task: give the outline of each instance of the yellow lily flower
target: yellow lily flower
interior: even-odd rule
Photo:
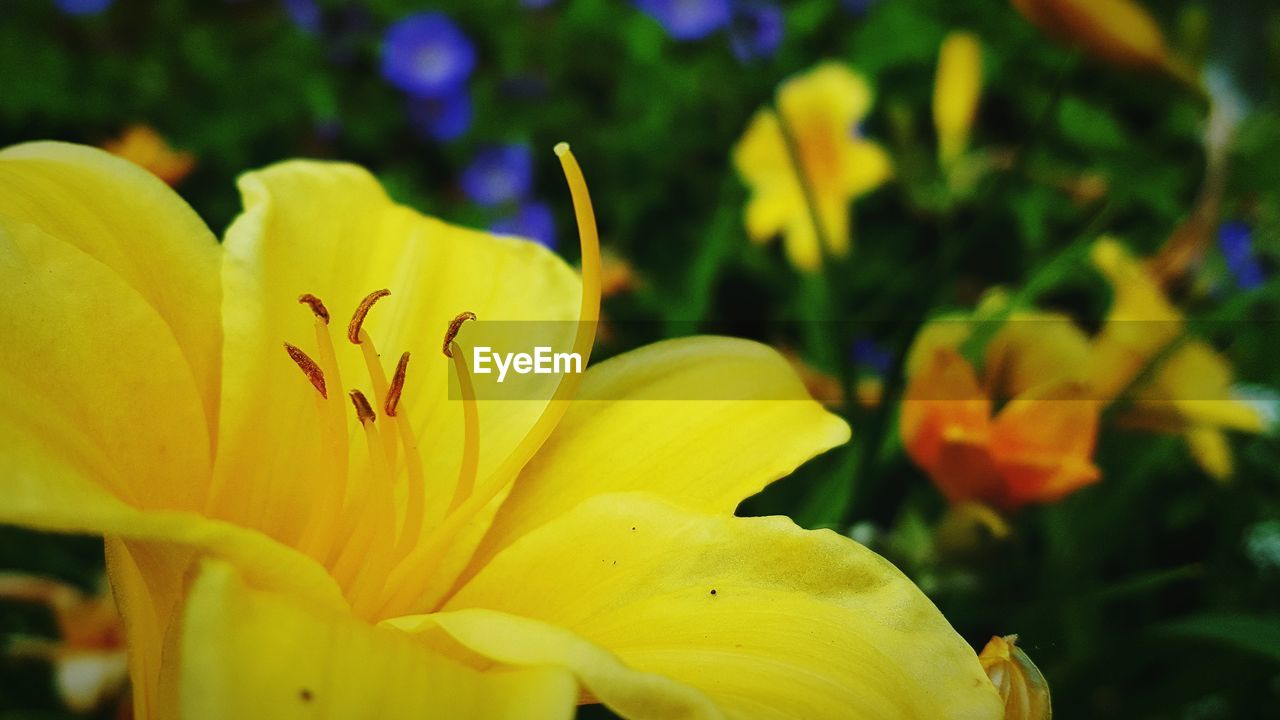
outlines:
[[[196,158],[192,153],[173,149],[165,138],[148,125],[131,125],[117,138],[109,140],[102,145],[105,150],[132,162],[151,172],[171,186],[175,186],[188,176],[196,167]]]
[[[821,266],[824,256],[845,257],[851,248],[850,202],[884,184],[892,175],[892,161],[880,145],[859,136],[856,124],[869,113],[873,94],[865,79],[842,64],[827,61],[783,83],[777,91],[777,109],[763,108],[756,113],[733,151],[733,163],[752,193],[745,210],[745,224],[748,236],[759,244],[783,234],[786,257],[800,270],[814,272]]]
[[[945,38],[940,51],[934,89],[933,116],[938,139],[938,154],[940,166],[945,169],[951,167],[966,152],[976,114],[982,87],[982,45],[976,35],[966,32],[952,32]]]
[[[1078,47],[1103,61],[1126,67],[1166,70],[1180,77],[1188,73],[1170,56],[1164,36],[1158,24],[1142,6],[1132,0],[1011,0],[1014,7],[1029,21],[1051,38],[1065,45]]]
[[[1124,419],[1128,424],[1153,430],[1183,434],[1197,462],[1212,477],[1221,481],[1232,475],[1233,463],[1224,430],[1258,433],[1266,431],[1267,422],[1260,412],[1247,401],[1232,398],[1233,377],[1229,363],[1206,343],[1192,339],[1181,344],[1161,360],[1149,382],[1136,389],[1132,408]],[[1093,341],[1091,384],[1100,401],[1111,401],[1138,379],[1141,372],[1185,333],[1185,319],[1165,295],[1158,275],[1113,238],[1103,238],[1094,245],[1090,259],[1113,287],[1113,300],[1100,333]]]
[[[751,717],[997,718],[1002,704],[975,655],[919,590],[883,559],[834,532],[801,530],[785,518],[733,518],[738,501],[849,437],[848,426],[810,399],[784,359],[762,345],[725,338],[687,338],[657,344],[555,379],[546,401],[475,401],[457,336],[467,312],[488,320],[567,321],[575,350],[589,354],[599,305],[601,263],[589,197],[574,157],[560,147],[581,228],[583,276],[538,245],[454,227],[391,202],[371,175],[349,165],[294,161],[243,176],[239,184],[246,207],[220,244],[182,201],[152,175],[98,150],[38,142],[0,151],[0,426],[0,522],[106,536],[108,571],[127,629],[136,717],[313,717],[569,718],[579,700],[603,702],[625,717]],[[389,381],[378,348],[406,350]],[[328,324],[339,308],[357,308],[344,334]],[[678,402],[679,393],[704,396],[708,385],[728,400]],[[455,374],[463,399],[449,401],[447,379]],[[453,364],[435,353],[443,333]]]

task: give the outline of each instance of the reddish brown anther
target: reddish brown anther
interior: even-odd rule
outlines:
[[[457,335],[463,323],[469,320],[478,320],[475,313],[468,311],[456,316],[450,323],[443,341],[442,350],[445,356],[451,358],[453,357],[450,347]]]
[[[304,373],[322,397],[327,399],[327,390],[325,378],[323,372],[316,362],[300,349],[286,342],[284,346],[289,356]]]
[[[360,335],[362,325],[367,315],[375,303],[381,298],[391,294],[389,290],[384,288],[373,292],[368,295],[361,301],[354,314],[349,324],[348,329],[347,336],[350,342],[354,344],[361,344]]]
[[[396,416],[398,404],[403,390],[410,353],[404,351],[399,360],[390,385],[384,406],[385,414],[389,417]]]
[[[298,301],[299,303],[308,305],[316,317],[324,322],[327,326],[330,321],[330,316],[326,307],[318,297],[312,294],[308,293],[299,296]]]
[[[365,395],[358,390],[352,390],[349,394],[356,412],[358,419],[362,425],[376,421],[376,415]]]

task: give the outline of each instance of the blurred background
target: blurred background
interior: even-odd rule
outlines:
[[[666,337],[713,331],[758,339],[787,352],[819,398],[850,420],[855,439],[743,504],[741,514],[786,514],[807,527],[829,527],[872,546],[912,577],[977,649],[992,635],[1014,633],[1048,679],[1060,718],[1280,718],[1280,445],[1270,431],[1280,384],[1280,281],[1280,10],[1272,0],[1147,0],[1144,12],[1120,0],[468,0],[445,2],[309,0],[11,0],[0,4],[0,145],[45,138],[100,145],[140,163],[171,183],[220,235],[240,208],[234,179],[247,170],[297,156],[356,162],[375,172],[396,200],[451,221],[542,242],[576,263],[577,232],[552,145],[569,140],[590,181],[607,256],[600,358]],[[1022,307],[1061,313],[1089,339],[1104,335],[1126,285],[1098,261],[1096,240],[1114,236],[1167,306],[1178,312],[1177,335],[1212,349],[1215,360],[1164,379],[1194,385],[1209,375],[1261,418],[1256,428],[1180,417],[1181,424],[1126,422],[1123,410],[1148,381],[1160,382],[1170,348],[1153,353],[1104,411],[1083,452],[1101,477],[1060,496],[1005,501],[956,489],[922,451],[901,410],[916,373],[906,361],[927,322],[948,315],[999,321]],[[101,542],[0,527],[0,717],[119,717],[123,667],[120,630],[102,586]],[[875,148],[884,172],[834,191],[840,214],[848,206],[850,249],[841,252],[818,226],[819,262],[797,261],[792,238],[743,223],[749,204],[767,195],[775,168],[751,156],[753,122],[771,107],[783,115],[785,147],[810,205],[823,190],[812,162],[831,141]],[[871,91],[854,121],[831,109],[839,141],[822,136],[824,113],[844,101],[815,89],[816,104],[792,111],[781,87],[829,61]],[[961,350],[978,368],[993,331],[972,333]]]

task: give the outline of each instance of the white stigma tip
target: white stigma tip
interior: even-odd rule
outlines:
[[[569,146],[567,142],[558,142],[554,147],[554,151],[557,156],[560,157],[564,156],[569,150]]]

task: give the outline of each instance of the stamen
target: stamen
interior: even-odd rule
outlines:
[[[299,296],[298,301],[299,303],[308,305],[317,318],[323,321],[325,325],[329,325],[330,317],[329,312],[321,300],[317,296],[307,293]]]
[[[453,357],[451,347],[462,325],[469,320],[477,320],[477,315],[469,310],[458,315],[451,321],[445,334],[442,346],[442,351],[445,356],[451,358]]]
[[[389,417],[395,417],[405,381],[407,368],[410,356],[410,352],[404,352],[399,360],[388,391],[384,406],[384,412]]]
[[[349,394],[356,412],[357,418],[363,425],[372,423],[376,421],[376,415],[364,394],[358,390],[353,390]]]
[[[550,434],[567,409],[567,402],[576,392],[583,376],[578,373],[566,373],[562,377],[550,401],[522,441],[514,448],[500,467],[459,508],[433,529],[431,535],[393,570],[388,578],[386,599],[379,611],[380,618],[409,611],[433,609],[438,597],[423,597],[428,589],[429,573],[422,573],[419,568],[431,566],[458,531],[517,475]],[[588,190],[581,169],[566,143],[555,145],[555,151],[560,160],[572,195],[580,237],[583,287],[578,325],[573,348],[583,358],[584,367],[589,359],[599,319],[601,278],[601,264],[598,233]],[[450,357],[452,337],[447,337],[443,350]]]
[[[452,339],[467,314],[474,318],[473,313],[464,313],[450,325],[445,352],[453,361],[457,374],[463,404],[464,418],[463,451],[458,477],[449,511],[452,512],[471,496],[474,489],[478,467],[479,447],[478,411],[473,384],[465,359],[465,355]]]
[[[362,325],[368,313],[376,302],[381,298],[391,294],[387,288],[372,292],[361,301],[348,325],[347,336],[350,342],[357,345],[361,344],[360,334]]]
[[[327,398],[327,391],[324,373],[318,365],[307,354],[297,347],[285,341],[284,346],[291,359],[296,363],[323,398]]]

